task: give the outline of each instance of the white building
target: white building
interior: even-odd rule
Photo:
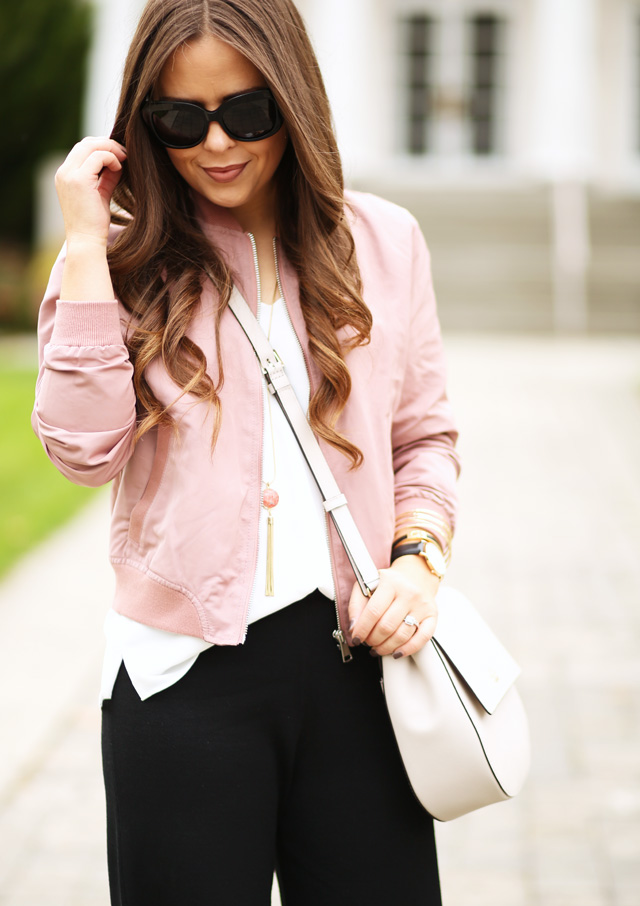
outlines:
[[[511,326],[583,328],[587,325],[640,328],[640,270],[637,264],[638,219],[634,196],[640,197],[640,0],[297,0],[315,45],[332,104],[348,182],[392,196],[416,210],[439,262],[444,310],[459,308],[451,323],[475,323],[478,304],[493,305],[486,324],[498,326],[506,316]],[[99,19],[87,101],[87,132],[100,133],[110,129],[126,42],[143,0],[96,0]]]
[[[601,185],[640,190],[640,3],[636,0],[299,0],[315,40],[335,110],[344,151],[355,172],[403,181],[424,178],[478,180],[499,178],[583,179]]]

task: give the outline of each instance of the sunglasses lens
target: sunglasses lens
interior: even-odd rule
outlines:
[[[169,145],[187,147],[197,144],[202,140],[206,131],[207,123],[205,113],[197,108],[187,106],[179,107],[175,104],[173,109],[157,110],[152,114],[154,130],[159,139]]]
[[[228,133],[240,140],[255,140],[274,132],[278,119],[278,113],[275,99],[265,94],[257,95],[233,99],[223,114],[223,124]]]
[[[211,121],[218,121],[229,136],[240,141],[254,141],[271,136],[281,127],[282,119],[273,96],[266,89],[228,99],[215,112],[209,112],[195,103],[178,101],[149,102],[143,110],[147,123],[151,125],[156,136],[166,146],[176,148],[191,148],[204,140]]]

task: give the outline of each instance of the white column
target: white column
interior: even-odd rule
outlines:
[[[143,6],[143,0],[92,0],[94,8],[94,22],[93,39],[89,60],[87,85],[85,97],[84,120],[84,133],[90,135],[101,135],[108,134],[112,128],[119,96],[123,68],[130,41]]]
[[[534,25],[534,70],[536,77],[530,136],[531,140],[530,162],[540,175],[554,179],[588,179],[594,165],[595,147],[595,115],[597,48],[596,44],[597,0],[535,0]]]
[[[587,278],[591,248],[589,228],[588,197],[585,182],[555,181],[552,187],[552,228],[553,256],[552,266],[554,299],[554,328],[562,332],[584,332],[588,326],[588,307]]]
[[[619,189],[638,182],[637,155],[639,138],[637,112],[640,108],[640,81],[637,63],[638,49],[638,19],[640,15],[640,5],[630,0],[600,0],[601,19],[598,31],[600,50],[600,76],[596,98],[598,111],[599,169],[599,182]]]
[[[319,62],[333,111],[339,143],[347,178],[365,169],[369,161],[376,156],[376,147],[380,142],[380,131],[388,127],[390,111],[383,111],[378,86],[380,66],[375,0],[307,0],[300,4]]]
[[[581,331],[586,328],[588,310],[587,279],[590,251],[587,186],[596,172],[597,160],[596,114],[597,98],[597,0],[537,0],[535,22],[537,89],[532,128],[531,163],[535,172],[552,183],[551,215],[553,229],[554,321],[557,330]]]

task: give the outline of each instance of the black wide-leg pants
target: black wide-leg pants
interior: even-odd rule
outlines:
[[[103,757],[107,804],[109,874],[113,906],[269,906],[273,873],[276,869],[284,906],[438,906],[441,902],[432,822],[410,790],[391,729],[379,681],[379,663],[365,648],[355,649],[353,662],[344,665],[331,634],[336,625],[333,607],[319,592],[251,625],[244,646],[211,648],[200,655],[187,675],[170,688],[141,702],[122,666],[111,699],[103,705]]]

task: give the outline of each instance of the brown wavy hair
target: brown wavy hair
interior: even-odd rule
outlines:
[[[215,410],[213,446],[218,434],[221,414],[219,395],[224,379],[218,324],[231,293],[231,277],[225,261],[203,233],[196,219],[190,189],[174,168],[164,148],[152,139],[140,115],[141,104],[153,89],[167,60],[184,42],[211,35],[223,40],[253,62],[274,94],[285,121],[289,142],[276,174],[276,224],[281,244],[299,279],[301,305],[310,342],[310,352],[323,376],[310,402],[309,417],[315,432],[351,459],[351,468],[361,465],[362,452],[335,428],[351,391],[351,379],[344,355],[352,348],[369,342],[372,319],[364,300],[352,233],[345,218],[343,176],[328,100],[318,65],[301,17],[291,0],[149,0],[142,14],[126,60],[122,90],[112,137],[126,146],[128,154],[113,200],[123,213],[114,215],[114,221],[126,225],[109,250],[109,263],[115,291],[132,316],[128,340],[139,412],[137,439],[158,424],[175,424],[170,409],[157,400],[145,376],[148,365],[159,357],[181,391],[212,404]],[[207,372],[204,352],[185,335],[199,305],[204,274],[209,274],[219,295],[216,330],[219,371],[215,382]]]

